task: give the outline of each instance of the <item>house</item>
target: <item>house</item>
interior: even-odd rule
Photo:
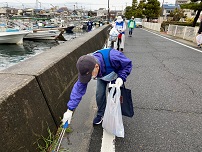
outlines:
[[[180,5],[176,4],[170,4],[164,3],[166,4],[162,4],[162,10],[161,17],[162,15],[164,20],[165,20],[169,17],[171,12],[173,12],[176,8],[179,9],[180,9]]]
[[[188,17],[188,18],[192,18],[195,17],[196,13],[195,14],[194,10],[187,9],[183,9],[184,11],[184,15]],[[188,0],[176,0],[176,4],[179,5],[189,3],[192,1]]]
[[[108,12],[109,11],[104,8],[99,8],[97,11],[97,16],[102,17],[106,16],[105,17],[106,17],[107,14]]]
[[[0,15],[9,17],[10,16],[17,15],[18,14],[18,10],[14,8],[6,7],[1,7],[0,10]]]

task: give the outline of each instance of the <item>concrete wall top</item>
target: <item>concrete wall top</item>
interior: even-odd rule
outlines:
[[[0,102],[1,104],[3,100],[9,97],[12,93],[16,92],[19,88],[19,86],[23,87],[24,86],[28,84],[28,83],[34,79],[34,77],[33,76],[29,76],[23,75],[24,76],[19,75],[7,74],[0,74],[0,81],[1,79],[0,84],[1,84],[0,87]]]

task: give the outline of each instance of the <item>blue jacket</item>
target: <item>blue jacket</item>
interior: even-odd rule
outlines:
[[[119,51],[112,49],[110,52],[110,56],[111,66],[115,69],[114,72],[116,72],[118,76],[119,77],[125,82],[127,77],[130,73],[132,69],[132,61],[125,56],[124,54]],[[72,91],[70,95],[70,99],[68,103],[67,104],[69,110],[73,110],[77,107],[86,91],[88,83],[85,84],[80,82],[78,79],[77,81],[74,85]],[[98,60],[100,68],[97,78],[100,78],[104,76],[103,74],[107,72],[106,71],[103,58],[101,53],[94,53],[93,56]]]

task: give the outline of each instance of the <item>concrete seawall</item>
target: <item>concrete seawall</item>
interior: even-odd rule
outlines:
[[[82,55],[93,52],[96,50],[101,49],[106,41],[108,33],[109,26],[106,25],[73,40],[60,45],[44,52],[23,62],[22,62],[0,72],[0,129],[1,140],[0,143],[0,151],[5,152],[19,151],[20,152],[34,152],[38,151],[36,141],[42,137],[47,137],[48,133],[47,129],[49,128],[51,132],[56,132],[63,114],[67,108],[66,104],[69,99],[72,87],[77,79],[77,74],[76,63],[78,58]]]

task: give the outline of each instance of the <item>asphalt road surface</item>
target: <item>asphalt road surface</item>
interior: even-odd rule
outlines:
[[[132,90],[134,109],[135,115],[131,118],[123,117],[125,136],[124,138],[115,138],[115,147],[114,152],[202,152],[202,49],[198,49],[183,42],[178,42],[174,39],[165,37],[144,29],[137,28],[133,32],[133,36],[128,38],[128,30],[126,33],[126,39],[124,51],[125,55],[133,61],[133,69],[125,85]],[[92,123],[96,110],[95,95],[96,81],[91,81],[88,87],[87,93],[82,100],[74,115],[71,125],[73,132],[69,134],[65,134],[61,148],[67,149],[71,152],[100,152],[103,138],[103,131],[102,126],[93,126]]]

